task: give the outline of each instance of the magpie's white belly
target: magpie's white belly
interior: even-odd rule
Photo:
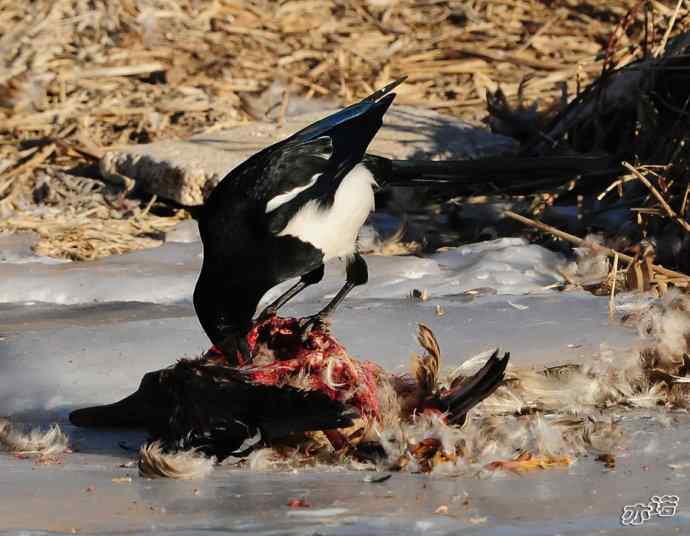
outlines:
[[[369,170],[362,164],[358,164],[344,178],[336,191],[333,204],[326,208],[320,207],[317,201],[311,201],[303,206],[288,223],[278,236],[291,235],[320,249],[324,255],[324,262],[332,258],[349,256],[355,252],[357,235],[368,215],[374,208],[374,191],[375,179]]]

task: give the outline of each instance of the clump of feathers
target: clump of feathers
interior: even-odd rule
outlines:
[[[39,428],[23,429],[19,429],[7,419],[0,418],[0,449],[10,453],[23,455],[56,456],[68,450],[69,446],[69,437],[62,431],[58,425],[52,425],[46,431]]]
[[[581,247],[573,248],[573,252],[576,257],[571,261],[566,263],[560,267],[560,273],[569,283],[579,285],[585,287],[597,285],[607,280],[610,272],[610,263],[607,254],[599,248],[591,246],[603,243],[602,237],[598,235],[590,234],[584,239],[587,246]]]
[[[212,472],[216,462],[215,457],[207,457],[195,449],[183,450],[165,450],[159,441],[153,441],[141,447],[139,451],[139,460],[138,465],[140,476],[147,478],[165,478],[189,480],[203,478]]]
[[[678,373],[683,366],[684,356],[690,353],[690,297],[677,291],[670,291],[642,312],[637,320],[637,325],[640,335],[650,342],[649,346],[643,351],[642,356],[645,366],[649,368],[664,369],[671,373]]]

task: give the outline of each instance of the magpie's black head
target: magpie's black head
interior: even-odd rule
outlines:
[[[261,298],[266,291],[265,287],[246,282],[239,283],[235,280],[215,276],[203,267],[195,288],[193,299],[195,310],[201,325],[211,342],[221,350],[229,360],[234,360],[239,352],[248,359],[248,351],[246,343],[246,337],[252,326],[252,317]]]

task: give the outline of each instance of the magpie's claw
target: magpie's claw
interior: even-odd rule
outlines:
[[[313,315],[305,317],[300,319],[298,324],[300,329],[302,342],[306,342],[308,339],[311,332],[314,328],[323,327],[325,322],[325,317],[318,313]]]
[[[238,350],[238,357],[241,357],[241,365],[250,365],[253,360],[253,352],[249,351],[248,345],[240,345],[240,348]]]
[[[277,314],[277,309],[268,305],[260,314],[256,317],[255,324],[260,324]]]

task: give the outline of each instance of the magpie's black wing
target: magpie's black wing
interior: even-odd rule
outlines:
[[[364,157],[367,147],[382,124],[382,118],[395,96],[391,91],[405,79],[395,81],[359,102],[350,106],[303,129],[274,147],[267,156],[261,172],[261,178],[256,183],[256,195],[265,205],[268,216],[268,229],[275,234],[283,229],[291,217],[308,201],[314,200],[326,206],[330,204],[341,181]]]
[[[301,189],[311,186],[316,180],[315,176],[321,174],[328,168],[330,159],[333,154],[332,139],[328,136],[322,136],[315,139],[291,139],[269,154],[260,172],[262,177],[256,182],[255,191],[256,199],[266,205],[265,212],[268,213],[284,203],[290,196],[294,197]]]
[[[227,232],[229,226],[235,225],[236,218],[245,218],[252,221],[248,228],[278,234],[300,207],[312,199],[326,206],[330,203],[341,181],[354,166],[362,160],[368,145],[381,125],[382,117],[394,98],[390,92],[405,79],[398,80],[375,92],[363,100],[310,125],[286,139],[260,151],[228,173],[219,183],[206,201],[199,224],[205,249],[232,250],[228,242],[234,236]]]

